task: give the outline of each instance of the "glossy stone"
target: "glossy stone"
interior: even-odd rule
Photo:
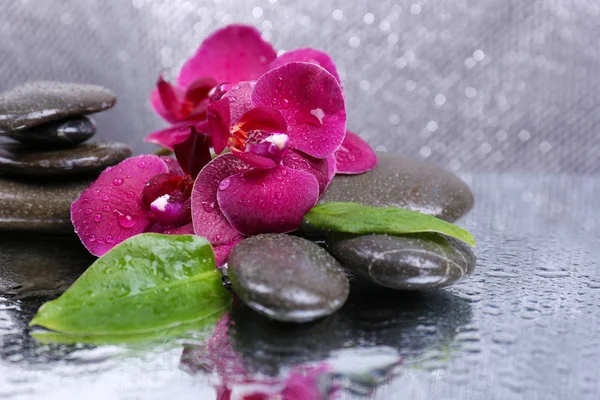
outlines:
[[[360,175],[337,175],[319,202],[331,202],[335,201],[356,202],[371,206],[381,207],[392,206],[406,208],[435,216],[448,221],[455,221],[472,209],[474,202],[473,194],[467,185],[454,174],[430,163],[404,157],[378,152],[379,164],[374,170]]]
[[[83,246],[76,236],[57,237],[53,236],[31,236],[31,234],[0,233],[0,291],[0,295],[15,297],[22,299],[39,296],[57,296],[67,289],[95,259]]]
[[[96,133],[96,125],[89,117],[81,117],[76,119],[55,121],[25,130],[10,132],[5,135],[20,142],[24,145],[37,148],[48,147],[58,148],[59,147],[71,147],[90,139]]]
[[[236,246],[228,258],[228,273],[235,291],[244,302],[258,312],[274,320],[290,322],[304,322],[316,319],[333,313],[343,305],[349,295],[349,285],[347,277],[338,262],[322,248],[315,244],[302,238],[283,234],[263,234],[246,239]]]
[[[91,184],[92,180],[79,180],[75,181],[42,183],[36,182],[23,182],[8,178],[0,177],[0,231],[29,231],[67,233],[73,233],[73,228],[70,219],[70,204],[78,198],[81,192]]]
[[[0,94],[0,133],[25,129],[51,121],[99,112],[110,108],[115,105],[116,99],[114,93],[107,89],[98,85],[44,81],[34,81],[17,86]]]
[[[342,265],[350,270],[359,277],[383,287],[402,290],[421,290],[442,288],[463,279],[473,273],[476,261],[475,257],[467,245],[455,239],[435,234],[393,236],[387,235],[366,235],[362,236],[340,235],[334,235],[326,240],[330,251]]]
[[[100,142],[96,143],[83,144],[74,148],[45,151],[40,151],[13,144],[7,144],[0,148],[0,171],[4,171],[13,175],[39,177],[44,176],[57,176],[94,173],[100,172],[106,168],[118,163],[131,155],[131,150],[124,144],[113,142]]]

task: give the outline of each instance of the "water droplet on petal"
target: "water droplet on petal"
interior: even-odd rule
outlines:
[[[103,208],[103,209],[105,212],[109,212],[111,211],[111,207],[109,205],[105,205]]]
[[[115,242],[114,241],[114,240],[112,236],[111,235],[107,235],[105,239],[106,243],[110,244]]]
[[[96,240],[96,238],[94,234],[90,234],[89,233],[88,238],[90,242],[95,242]]]
[[[140,168],[145,168],[146,164],[145,162],[140,160],[139,162],[138,160],[137,166]],[[107,241],[108,243],[108,240]]]
[[[100,222],[102,217],[101,214],[95,214],[94,218],[93,218],[96,223],[99,223]]]
[[[104,239],[102,237],[98,237],[97,242],[98,244],[102,245],[104,243]]]
[[[88,216],[89,215],[92,213],[92,209],[89,208],[85,210],[85,212]]]
[[[303,75],[300,79],[300,81],[301,85],[305,86],[309,84],[310,79],[308,75]]]
[[[286,176],[288,175],[288,172],[286,168],[282,168],[281,171],[281,175]]]
[[[102,198],[103,201],[107,201],[109,200],[109,196],[107,195],[103,195]]]
[[[235,103],[237,100],[237,98],[233,96],[229,96],[231,97],[228,97],[229,103]]]
[[[205,201],[201,203],[204,209],[207,213],[210,213],[214,211],[214,203],[210,203]]]
[[[281,89],[283,86],[284,82],[282,77],[278,77],[276,84],[277,89]]]
[[[130,191],[127,193],[127,197],[129,198],[133,198],[135,196],[134,192]]]
[[[99,189],[95,189],[93,190],[94,194],[98,195],[99,193],[100,195],[100,190]]]
[[[116,177],[113,181],[113,185],[118,186],[122,185],[123,181],[123,179],[117,178]]]
[[[129,215],[126,215],[122,213],[117,210],[114,210],[114,214],[116,215],[118,222],[122,227],[127,229],[131,228],[137,223],[137,219]]]
[[[279,199],[283,198],[282,197],[282,193],[281,192],[277,192],[276,194],[276,198]]]
[[[231,182],[229,178],[228,178],[224,180],[219,184],[219,190],[226,190],[229,186]]]
[[[281,100],[281,104],[282,108],[286,109],[289,108],[289,100],[284,98]]]

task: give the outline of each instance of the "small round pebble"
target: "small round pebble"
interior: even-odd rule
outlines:
[[[262,234],[245,239],[234,248],[228,259],[228,271],[233,287],[238,295],[246,304],[259,313],[275,320],[287,322],[306,322],[332,314],[344,305],[349,293],[349,283],[346,275],[339,263],[323,248],[303,238],[284,234]]]
[[[327,241],[328,248],[343,266],[351,271],[357,276],[377,285],[389,288],[403,290],[416,290],[437,289],[448,286],[467,277],[474,271],[476,259],[469,246],[455,239],[436,234],[426,234],[393,236],[389,235],[369,235],[359,236],[338,234],[330,236]]]
[[[20,142],[25,146],[35,148],[55,148],[72,147],[88,140],[93,137],[96,131],[96,125],[89,117],[81,117],[70,120],[63,120],[50,122],[27,130],[16,131],[5,134],[9,137]]]

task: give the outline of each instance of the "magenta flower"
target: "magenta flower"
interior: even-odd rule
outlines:
[[[288,232],[297,229],[305,213],[313,207],[333,176],[332,156],[344,140],[346,116],[342,91],[336,79],[324,69],[313,64],[301,62],[291,62],[266,73],[254,84],[242,84],[233,88],[219,101],[209,104],[208,119],[216,152],[227,147],[232,151],[212,160],[199,174],[192,193],[192,214],[195,234],[206,237],[214,245],[224,245],[243,236],[267,232]]]
[[[172,85],[160,78],[157,83],[157,88],[151,93],[151,103],[156,112],[174,126],[150,134],[145,140],[170,149],[174,144],[187,137],[187,130],[181,129],[205,120],[207,103],[214,91],[220,92],[220,84],[233,84],[243,81],[255,80],[268,71],[270,64],[276,57],[276,53],[270,44],[262,39],[259,32],[253,27],[241,25],[231,25],[215,32],[203,41],[196,53],[183,65],[176,84]]]
[[[84,245],[93,255],[100,256],[122,241],[139,233],[150,232],[181,234],[193,234],[191,211],[191,194],[195,178],[202,167],[211,160],[207,137],[192,127],[185,141],[173,145],[179,162],[167,157],[160,157],[152,155],[144,155],[127,159],[118,164],[103,171],[98,178],[71,206],[71,219],[76,232]]]

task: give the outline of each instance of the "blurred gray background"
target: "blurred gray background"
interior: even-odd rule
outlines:
[[[96,117],[100,138],[116,139],[130,144],[136,152],[154,151],[154,147],[140,142],[145,135],[165,124],[149,108],[148,96],[161,69],[172,77],[210,31],[235,21],[257,26],[279,51],[311,45],[329,52],[336,62],[346,89],[350,128],[364,137],[377,149],[423,158],[459,172],[499,171],[598,174],[600,170],[600,43],[600,3],[596,0],[507,0],[453,1],[401,0],[389,1],[267,0],[0,0],[0,90],[35,78],[97,83],[114,90],[119,100],[115,109]]]

